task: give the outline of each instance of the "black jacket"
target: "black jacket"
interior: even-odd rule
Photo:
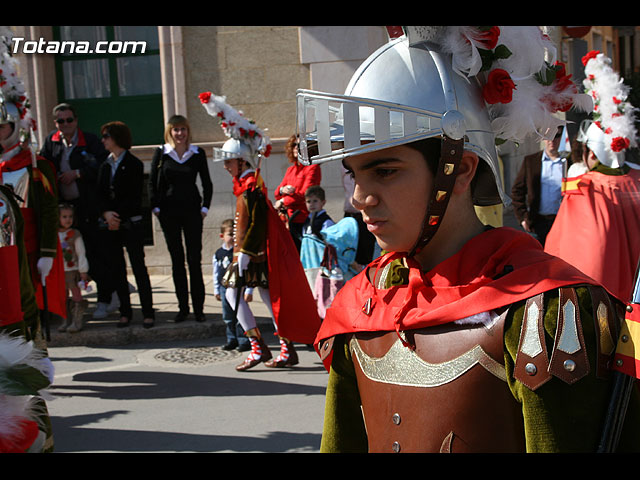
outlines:
[[[98,174],[98,186],[97,190],[99,211],[100,215],[107,211],[114,211],[118,213],[122,222],[142,215],[142,198],[144,182],[143,169],[143,163],[129,151],[126,151],[122,161],[119,165],[112,180],[111,175],[112,162],[109,158],[101,164]]]
[[[152,160],[149,184],[150,207],[162,210],[172,208],[178,209],[193,208],[200,209],[201,207],[210,208],[213,192],[213,187],[208,167],[208,161],[203,148],[197,147],[197,151],[184,163],[177,163],[170,155],[163,153],[163,147],[158,147],[154,153]],[[196,182],[198,176],[202,187],[202,196]]]
[[[94,219],[99,215],[96,208],[96,185],[99,167],[104,161],[108,154],[103,145],[96,135],[78,130],[78,143],[69,156],[70,169],[80,171],[80,178],[76,181],[80,197],[77,208],[77,215],[81,218]],[[48,135],[40,152],[41,155],[52,163],[57,173],[60,173],[61,161],[64,150],[61,133],[56,130]]]

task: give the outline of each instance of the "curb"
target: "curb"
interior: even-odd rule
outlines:
[[[226,333],[226,327],[220,314],[208,314],[205,322],[197,322],[191,318],[176,324],[172,319],[175,314],[160,314],[156,316],[155,325],[151,328],[143,328],[141,319],[134,317],[129,327],[117,328],[118,317],[114,315],[103,320],[93,320],[89,314],[85,315],[83,328],[80,332],[70,333],[56,331],[61,321],[54,321],[50,326],[50,339],[47,343],[47,347],[96,346],[123,346],[136,344],[218,338],[224,343]],[[270,318],[256,317],[257,324],[263,332],[275,331]]]

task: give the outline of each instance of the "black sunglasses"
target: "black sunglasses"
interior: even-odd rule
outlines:
[[[64,119],[65,118],[60,119],[56,119],[56,123],[60,124],[67,123],[72,123],[76,120],[74,119],[76,118],[71,117]]]

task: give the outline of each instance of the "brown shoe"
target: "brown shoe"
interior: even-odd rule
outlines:
[[[299,360],[295,349],[293,343],[281,340],[281,355],[274,359],[269,361],[265,362],[265,366],[272,368],[280,368],[291,367],[298,364]],[[282,352],[288,353],[288,357],[285,361],[282,357]]]
[[[260,338],[251,338],[252,347],[251,354],[247,357],[243,363],[235,367],[237,371],[244,371],[254,367],[260,363],[268,361],[272,359],[272,354],[269,348],[264,341]],[[257,358],[253,358],[254,354],[260,352],[260,356]]]

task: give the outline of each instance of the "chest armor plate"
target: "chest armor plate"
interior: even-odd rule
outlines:
[[[512,396],[507,384],[503,358],[503,318],[499,317],[490,327],[451,324],[407,332],[406,339],[416,347],[414,351],[404,346],[395,332],[357,334],[351,337],[350,345],[362,402],[362,408],[371,452],[524,452],[525,446],[521,407]]]

